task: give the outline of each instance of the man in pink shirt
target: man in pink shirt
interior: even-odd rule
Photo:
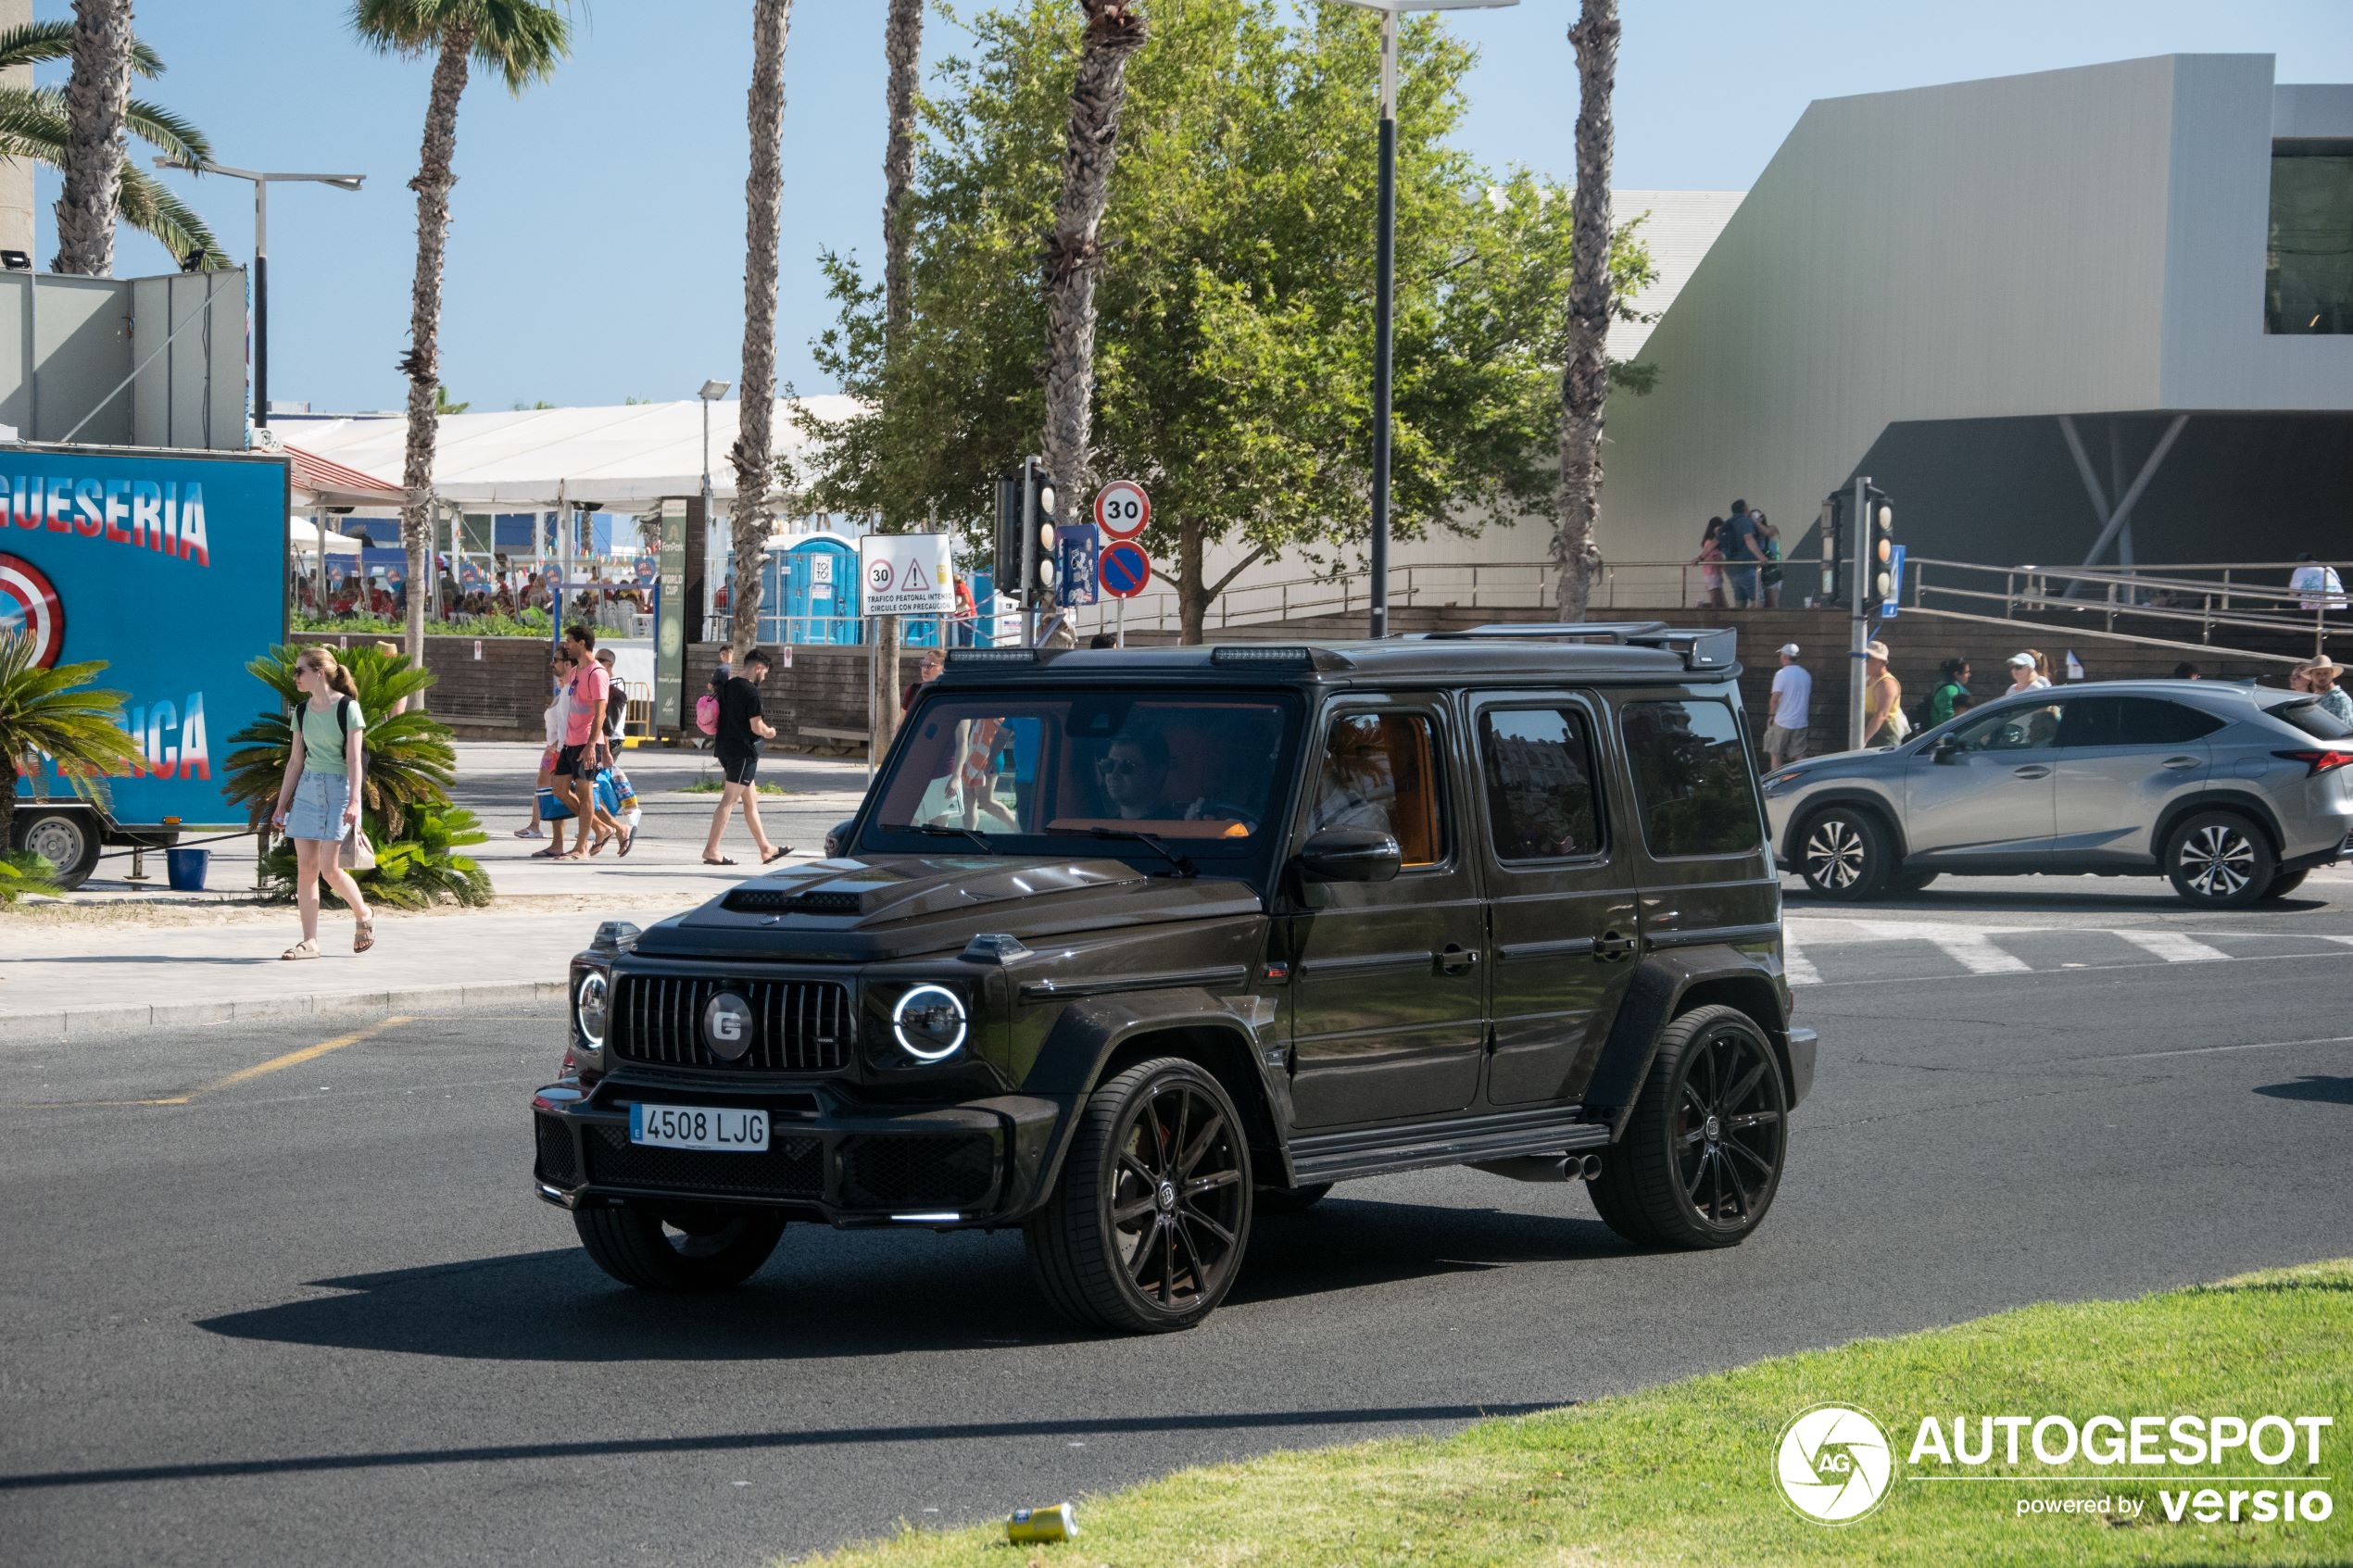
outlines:
[[[594,789],[598,772],[610,761],[604,719],[611,675],[594,656],[596,632],[590,625],[575,624],[566,629],[564,643],[574,662],[574,671],[567,686],[567,718],[563,744],[555,770],[556,785],[571,803],[583,829],[573,849],[560,859],[577,860],[598,850],[616,834],[621,838],[621,855],[627,856],[635,836],[598,808]]]

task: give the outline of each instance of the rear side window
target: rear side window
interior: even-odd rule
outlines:
[[[2353,738],[2353,726],[2348,726],[2314,700],[2281,705],[2269,710],[2272,716],[2318,739],[2334,741]]]
[[[1600,851],[1601,844],[1591,739],[1583,713],[1574,709],[1534,709],[1485,711],[1480,720],[1480,759],[1491,841],[1498,859],[1506,862],[1590,856]]]
[[[2112,746],[2163,746],[2193,742],[2222,727],[2222,721],[2180,703],[2147,697],[2075,697],[2066,703],[2056,744],[2065,747]]]
[[[1329,827],[1369,828],[1392,834],[1400,845],[1403,868],[1437,865],[1445,856],[1439,793],[1434,727],[1428,716],[1410,713],[1359,713],[1340,716],[1332,722],[1309,825],[1311,832]]]
[[[1622,709],[1621,721],[1647,845],[1654,858],[1737,854],[1756,849],[1762,845],[1761,822],[1749,760],[1730,705],[1712,701],[1631,702]]]

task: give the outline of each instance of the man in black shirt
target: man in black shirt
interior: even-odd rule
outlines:
[[[720,802],[715,810],[702,859],[706,864],[730,866],[737,863],[721,855],[721,844],[729,812],[739,805],[763,865],[790,853],[790,847],[771,846],[759,817],[756,776],[761,743],[776,734],[764,718],[760,687],[769,671],[769,655],[755,646],[745,658],[742,674],[727,680],[719,692],[720,713],[713,748],[724,780]]]

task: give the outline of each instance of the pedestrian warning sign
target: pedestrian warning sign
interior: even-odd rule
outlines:
[[[860,613],[868,617],[890,614],[925,616],[952,615],[956,608],[949,534],[869,534],[860,539],[861,576],[866,590]]]

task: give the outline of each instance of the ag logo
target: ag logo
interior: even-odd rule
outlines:
[[[730,991],[722,991],[711,998],[703,1011],[702,1023],[705,1039],[712,1052],[723,1060],[732,1061],[739,1060],[751,1045],[754,1022],[751,1009],[744,998]]]
[[[31,644],[35,667],[52,669],[61,656],[65,633],[65,614],[54,585],[35,565],[15,555],[0,553],[0,634],[23,633]]]
[[[1803,1411],[1783,1428],[1775,1453],[1776,1476],[1782,1494],[1800,1513],[1818,1523],[1840,1526],[1873,1512],[1891,1488],[1894,1468],[1892,1447],[1882,1426],[1866,1411],[1845,1405],[1826,1402]]]

